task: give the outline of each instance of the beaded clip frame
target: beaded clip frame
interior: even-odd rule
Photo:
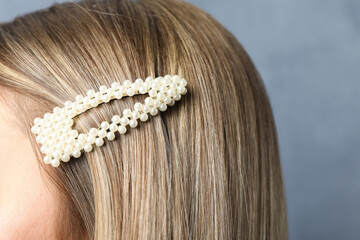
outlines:
[[[174,105],[176,101],[180,100],[182,95],[187,94],[187,81],[177,75],[172,76],[166,75],[167,76],[157,78],[147,77],[144,81],[138,77],[134,83],[129,80],[125,80],[121,86],[119,82],[113,82],[110,88],[101,85],[97,93],[93,89],[87,90],[87,96],[77,95],[74,102],[68,101],[64,102],[64,107],[55,107],[52,113],[45,113],[43,118],[34,118],[34,124],[31,128],[31,132],[36,135],[36,141],[42,145],[40,151],[46,155],[43,159],[46,164],[50,164],[54,167],[58,167],[61,161],[68,162],[71,157],[79,158],[83,151],[90,152],[93,150],[93,143],[97,146],[103,146],[105,137],[110,141],[115,139],[115,131],[124,134],[127,132],[127,125],[134,129],[138,124],[138,119],[143,122],[148,120],[148,113],[152,116],[157,115],[159,111],[165,111],[168,106]],[[72,128],[74,122],[73,118],[82,113],[103,103],[107,103],[114,99],[120,99],[126,96],[130,97],[139,94],[147,94],[149,95],[143,104],[139,102],[134,104],[133,110],[129,109],[123,110],[123,116],[115,115],[112,118],[110,123],[106,121],[102,122],[99,128],[92,128],[86,133],[80,133]]]

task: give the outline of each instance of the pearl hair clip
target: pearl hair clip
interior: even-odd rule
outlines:
[[[34,124],[31,128],[31,132],[36,135],[36,141],[42,145],[40,151],[46,155],[43,160],[46,164],[50,164],[54,167],[58,167],[61,161],[68,162],[72,156],[76,158],[80,158],[82,151],[89,152],[93,151],[93,143],[97,146],[103,146],[105,137],[110,141],[115,139],[115,131],[124,134],[127,132],[127,125],[134,129],[138,124],[138,118],[143,122],[148,120],[148,113],[152,116],[157,115],[159,111],[165,111],[168,106],[173,106],[175,102],[181,99],[181,95],[185,95],[187,91],[186,87],[187,81],[177,75],[172,76],[166,75],[167,76],[157,78],[147,77],[144,81],[138,77],[134,83],[129,80],[125,80],[121,86],[119,82],[113,82],[110,88],[101,85],[97,93],[93,89],[87,90],[87,96],[77,95],[74,102],[66,101],[63,108],[57,107],[53,108],[53,113],[45,113],[43,118],[34,118]],[[130,97],[139,94],[146,94],[150,95],[145,100],[144,104],[138,102],[134,104],[134,109],[124,109],[122,117],[115,115],[112,117],[111,122],[103,121],[99,128],[92,128],[86,133],[80,133],[76,130],[72,129],[74,122],[72,118],[102,103],[107,103],[114,99],[120,99],[126,96]]]

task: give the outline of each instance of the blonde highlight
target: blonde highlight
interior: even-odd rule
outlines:
[[[30,129],[34,118],[92,88],[96,89],[101,85],[108,85],[115,80],[121,82],[125,80],[170,74],[178,74],[188,80],[188,92],[179,103],[118,139],[66,163],[54,170],[40,164],[49,177],[59,194],[60,201],[59,221],[64,221],[58,235],[62,239],[78,239],[86,236],[90,239],[287,239],[286,206],[275,123],[266,91],[260,76],[248,55],[232,34],[209,15],[188,3],[174,0],[147,0],[136,2],[128,0],[105,0],[56,4],[49,8],[19,17],[13,21],[0,26],[0,85],[14,93],[13,101],[7,96],[2,98],[11,108],[18,120],[18,125],[29,135],[40,163],[41,155]],[[75,118],[74,128],[82,132],[99,125],[103,121],[131,106],[137,101],[143,101],[145,96],[140,95],[101,105]]]

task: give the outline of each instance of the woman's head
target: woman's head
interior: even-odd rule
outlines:
[[[18,139],[26,139],[29,148],[34,149],[32,159],[22,159],[34,163],[32,174],[43,174],[36,186],[47,194],[42,195],[44,204],[30,205],[39,207],[39,224],[44,217],[54,237],[76,239],[86,236],[90,239],[141,239],[148,238],[175,239],[192,238],[196,239],[229,238],[260,239],[264,238],[283,239],[287,237],[285,203],[276,131],[270,105],[261,79],[249,57],[235,38],[212,17],[188,3],[178,1],[152,0],[136,1],[124,0],[106,0],[57,4],[47,9],[17,18],[12,22],[0,26],[0,95],[6,117],[18,131]],[[163,76],[167,74],[183,76],[188,82],[188,91],[179,103],[113,141],[106,141],[105,145],[55,168],[42,163],[42,155],[30,129],[34,119],[80,94],[115,81],[123,82],[129,79]],[[84,132],[128,108],[138,101],[144,101],[144,94],[103,104],[76,117],[73,129]],[[0,192],[0,217],[5,205],[10,203],[1,199],[5,192]],[[46,207],[48,216],[40,215],[42,206]],[[0,164],[6,164],[2,158]]]

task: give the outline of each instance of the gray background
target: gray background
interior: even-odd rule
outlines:
[[[209,12],[230,30],[243,45],[253,59],[265,82],[273,108],[278,130],[287,195],[290,239],[297,240],[347,240],[360,239],[360,94],[360,0],[269,0],[191,0],[191,2]],[[0,0],[0,22],[10,20],[17,15],[49,6],[56,1],[48,0]]]

